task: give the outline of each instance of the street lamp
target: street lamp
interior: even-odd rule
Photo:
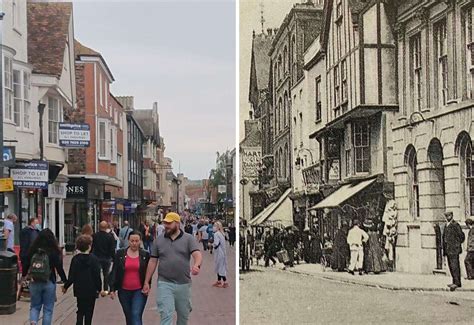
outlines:
[[[295,168],[300,171],[303,160],[300,156],[299,156],[302,151],[306,151],[309,152],[311,161],[311,165],[315,164],[314,163],[313,155],[312,151],[306,148],[301,148],[297,153],[297,157],[295,161]]]
[[[179,178],[178,179],[177,177],[173,179],[173,182],[176,183],[177,189],[176,208],[176,211],[179,215],[179,187],[182,182]]]

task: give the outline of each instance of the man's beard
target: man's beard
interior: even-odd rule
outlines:
[[[167,235],[171,235],[175,234],[179,231],[179,227],[174,227],[176,228],[166,229],[165,230]]]

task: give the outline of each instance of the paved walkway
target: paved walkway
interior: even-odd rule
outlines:
[[[236,284],[235,277],[235,248],[228,247],[228,280],[231,286],[226,289],[214,288],[210,285],[217,280],[214,271],[214,267],[213,256],[206,252],[203,253],[204,259],[200,275],[193,278],[193,289],[192,294],[193,310],[190,317],[189,325],[215,324],[226,325],[235,324],[235,311],[236,299],[235,288]],[[99,298],[96,305],[93,322],[95,324],[105,324],[110,323],[121,324],[125,323],[124,317],[118,299],[112,300],[108,297],[104,298]],[[76,316],[76,300],[72,294],[73,290],[68,290],[68,293],[64,295],[60,292],[60,286],[58,285],[57,295],[58,299],[54,311],[54,325],[66,325],[75,324]],[[17,312],[12,315],[0,315],[0,324],[22,325],[20,324],[28,325],[29,305],[29,300],[23,299],[17,303]],[[160,324],[159,315],[157,312],[155,298],[156,288],[153,287],[152,292],[148,300],[143,317],[145,325]],[[68,255],[64,261],[66,273],[69,271],[69,264],[72,256]],[[154,284],[156,284],[156,279],[153,280]]]
[[[441,275],[414,274],[398,272],[386,272],[378,274],[358,275],[352,275],[346,272],[335,272],[330,269],[323,269],[320,264],[300,264],[292,268],[288,268],[288,271],[308,275],[313,275],[328,279],[349,283],[394,290],[409,290],[414,291],[418,290],[425,291],[449,291],[448,285],[452,281],[450,276]],[[462,280],[463,287],[455,290],[461,292],[467,291],[474,292],[474,281]]]

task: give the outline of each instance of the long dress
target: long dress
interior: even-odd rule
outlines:
[[[377,273],[381,272],[386,271],[386,266],[383,260],[383,250],[380,244],[379,239],[378,233],[376,231],[368,230],[369,240],[367,241],[364,258],[364,268],[366,272],[372,272]]]
[[[335,270],[340,271],[344,271],[347,266],[347,262],[349,258],[350,251],[349,246],[347,243],[347,234],[348,232],[347,227],[343,227],[338,230],[335,236],[334,241],[333,252],[332,256],[331,267]]]
[[[214,234],[214,240],[213,244],[214,248],[214,252],[215,272],[220,276],[226,276],[227,268],[226,244],[225,238],[223,234],[219,231],[215,233]]]

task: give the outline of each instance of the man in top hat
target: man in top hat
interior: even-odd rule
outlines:
[[[157,301],[157,305],[161,318],[160,324],[165,325],[171,325],[173,322],[173,317],[175,310],[177,314],[177,325],[183,325],[187,324],[191,308],[191,273],[198,276],[202,261],[202,255],[199,249],[197,240],[192,235],[181,230],[181,218],[177,213],[171,212],[166,215],[163,221],[165,228],[164,236],[159,236],[153,243],[151,247],[151,252],[143,288],[142,290],[143,294],[148,295],[150,290],[149,283],[158,265]],[[190,269],[190,260],[192,256],[193,263]]]
[[[460,225],[453,219],[453,211],[448,211],[444,213],[447,222],[444,230],[443,237],[443,251],[445,256],[447,256],[448,264],[453,281],[453,283],[449,285],[451,291],[453,291],[457,288],[461,287],[461,280],[459,256],[463,250],[461,246],[465,239],[465,236],[462,230]]]

